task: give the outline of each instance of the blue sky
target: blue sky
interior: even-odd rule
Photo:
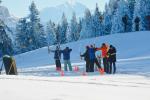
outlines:
[[[99,5],[99,7],[102,11],[104,8],[104,6],[107,1],[108,3],[108,0],[34,0],[37,6],[38,9],[40,10],[44,8],[58,5],[62,4],[66,2],[74,3],[75,2],[79,2],[87,6],[88,8],[93,9],[95,8],[95,4],[98,3]],[[29,13],[28,8],[31,3],[33,0],[2,0],[2,4],[0,5],[5,6],[6,6],[12,14],[18,17],[23,17],[27,15]]]

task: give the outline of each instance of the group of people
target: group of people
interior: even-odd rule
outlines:
[[[111,73],[115,74],[116,72],[116,48],[112,45],[109,46],[105,43],[104,42],[100,48],[93,46],[95,45],[86,46],[86,49],[85,53],[81,54],[80,53],[81,59],[83,56],[86,63],[86,72],[94,72],[94,67],[95,69],[94,65],[98,65],[97,66],[98,71],[102,73],[106,72],[108,74],[113,74]],[[56,69],[57,71],[61,71],[62,70],[61,67],[61,54],[63,54],[64,66],[64,71],[68,71],[68,67],[69,67],[69,71],[72,71],[72,67],[70,59],[70,54],[72,50],[68,47],[67,46],[64,50],[60,50],[59,46],[56,46],[56,50],[50,50],[49,48],[49,52],[53,52],[54,53],[54,57],[56,65]],[[96,53],[97,51],[101,51],[101,56],[96,57]],[[103,61],[103,68],[101,65],[101,58]]]
[[[58,46],[56,46],[56,50],[50,50],[49,48],[49,52],[53,52],[54,53],[54,57],[56,66],[56,70],[59,71],[61,71],[61,54],[63,54],[64,66],[64,70],[67,71],[68,71],[68,67],[69,67],[69,71],[72,71],[72,67],[70,59],[70,54],[72,50],[73,49],[71,49],[68,47],[67,46],[64,50],[60,50],[60,47]]]
[[[115,47],[111,45],[109,46],[104,43],[103,43],[101,47],[99,48],[96,47],[92,45],[90,46],[86,46],[86,51],[85,53],[81,55],[82,58],[83,56],[86,62],[86,72],[94,72],[94,64],[98,65],[97,66],[99,71],[101,72],[103,71],[109,74],[113,73],[114,75],[116,72],[116,49]],[[97,57],[96,57],[95,53],[98,51],[100,50],[102,51],[102,55]],[[102,57],[103,61],[104,71],[103,68],[101,66],[101,59]]]

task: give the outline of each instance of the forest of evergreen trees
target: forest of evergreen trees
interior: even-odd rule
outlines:
[[[150,0],[110,0],[108,4],[105,5],[105,9],[103,12],[99,10],[97,3],[94,13],[91,13],[89,9],[85,9],[85,13],[83,18],[77,18],[75,13],[72,14],[72,18],[69,22],[67,19],[65,13],[62,14],[62,18],[60,23],[55,23],[50,20],[46,25],[42,25],[39,16],[39,12],[37,8],[36,9],[36,5],[33,1],[29,8],[30,13],[29,16],[20,19],[18,23],[17,22],[16,31],[17,35],[16,36],[15,43],[13,43],[14,52],[17,53],[22,53],[40,48],[48,45],[61,44],[76,41],[83,39],[101,36],[112,34],[129,32],[136,31],[141,31],[150,30]],[[4,38],[0,40],[0,44],[4,43],[7,40]]]

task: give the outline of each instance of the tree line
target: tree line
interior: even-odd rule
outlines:
[[[50,20],[46,25],[42,25],[40,19],[38,10],[35,3],[33,1],[29,8],[30,13],[27,17],[21,18],[17,24],[16,29],[16,33],[15,43],[13,43],[13,46],[15,53],[22,53],[40,48],[49,45],[62,44],[88,38],[96,37],[101,36],[112,34],[129,32],[136,31],[141,31],[150,30],[150,0],[111,0],[105,5],[105,9],[102,13],[99,9],[98,4],[96,4],[96,7],[94,13],[90,13],[92,12],[87,8],[85,11],[84,17],[82,18],[77,18],[75,12],[73,13],[72,18],[69,22],[67,19],[65,13],[62,14],[61,22],[57,23],[55,23]]]

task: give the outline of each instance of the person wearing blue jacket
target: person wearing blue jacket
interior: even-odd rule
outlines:
[[[56,45],[56,50],[49,50],[49,51],[54,53],[54,57],[56,66],[56,69],[57,71],[61,71],[61,60],[60,62],[61,58],[61,51],[59,47],[57,46]]]
[[[68,64],[69,70],[70,71],[72,71],[72,67],[70,59],[70,54],[72,50],[73,49],[71,49],[68,47],[67,47],[63,50],[61,50],[62,55],[63,53],[64,65],[64,70],[67,71],[68,71],[67,66]]]
[[[90,64],[90,72],[94,72],[94,63],[96,56],[95,55],[95,51],[93,47],[90,47],[88,53],[89,51]]]
[[[95,52],[97,51],[97,47],[96,49],[92,44],[90,48],[89,47],[89,52],[90,66],[90,72],[94,72],[94,62],[98,67],[98,68],[102,73],[103,68],[102,70],[101,66],[98,61],[96,57]]]

